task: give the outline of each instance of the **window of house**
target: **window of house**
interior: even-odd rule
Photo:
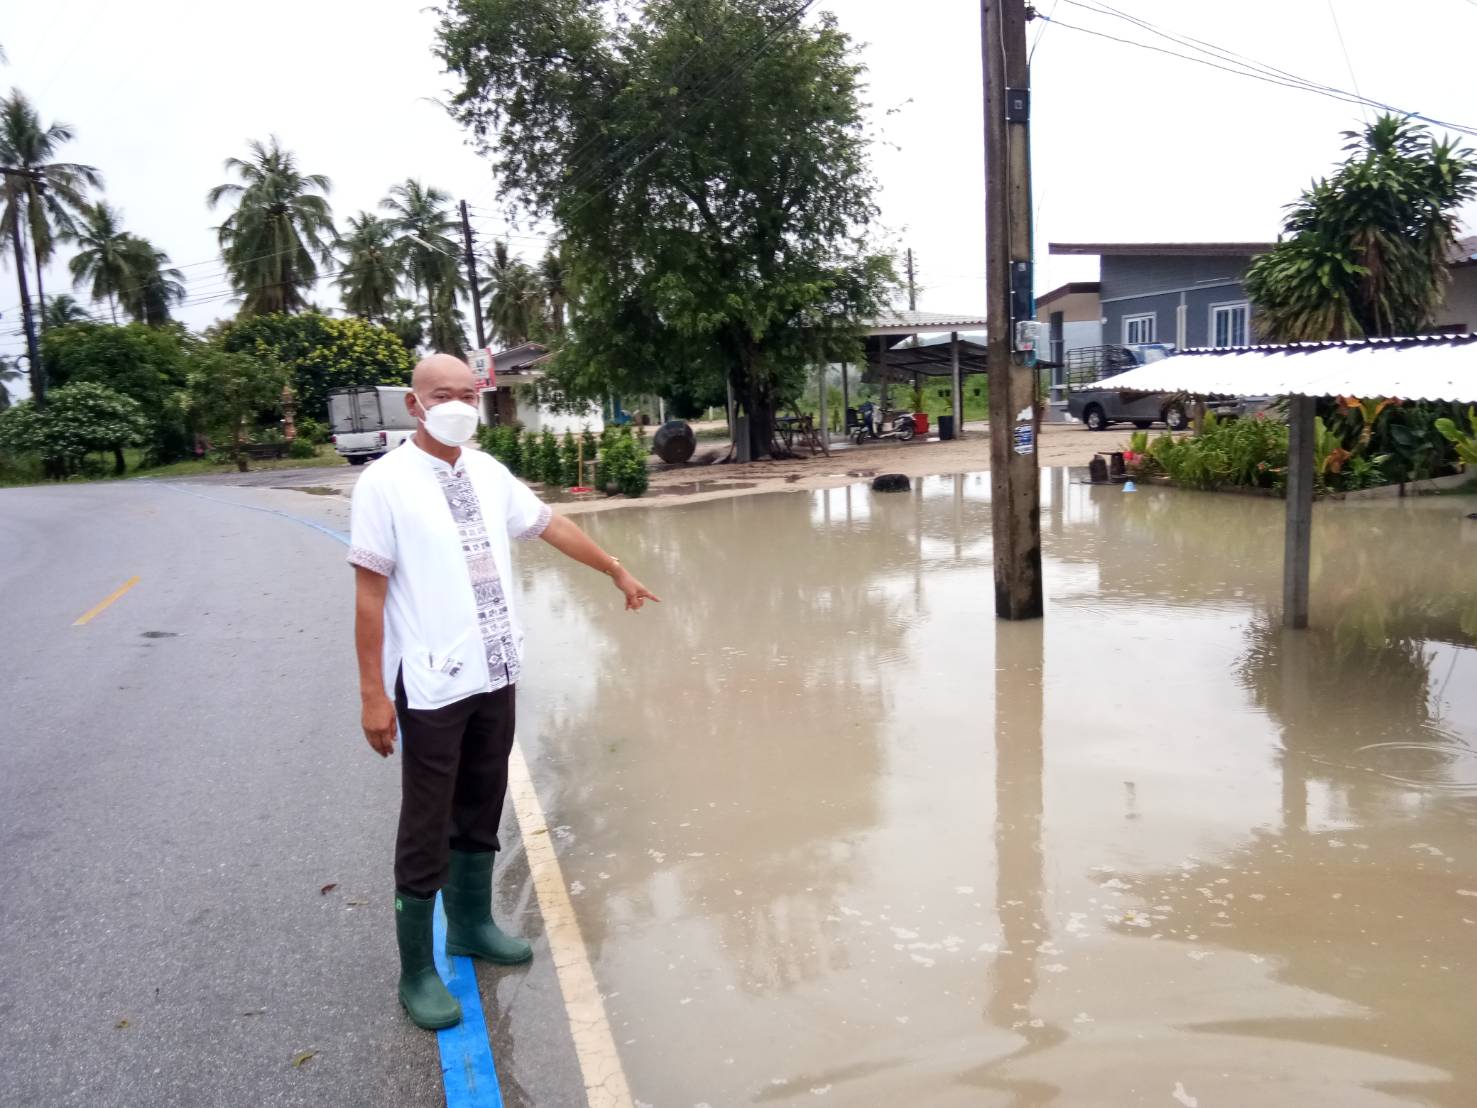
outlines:
[[[1245,302],[1211,305],[1211,345],[1215,348],[1241,347],[1249,345],[1249,305]]]
[[[1142,315],[1124,316],[1122,323],[1123,343],[1127,345],[1156,342],[1156,315],[1151,313]]]

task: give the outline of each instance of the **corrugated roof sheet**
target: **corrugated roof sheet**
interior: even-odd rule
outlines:
[[[1184,392],[1195,395],[1275,395],[1386,397],[1402,399],[1477,403],[1477,334],[1364,340],[1354,342],[1293,344],[1220,350],[1188,350],[1100,381],[1093,387],[1148,392]]]
[[[860,321],[865,333],[872,334],[923,333],[927,331],[964,330],[985,327],[987,322],[983,314],[973,316],[950,313],[938,313],[915,311],[895,311]]]

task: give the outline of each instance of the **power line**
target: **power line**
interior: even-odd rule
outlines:
[[[1203,65],[1234,75],[1313,93],[1359,106],[1374,107],[1384,111],[1417,119],[1441,128],[1477,138],[1477,128],[1452,123],[1289,74],[1251,59],[1240,60],[1237,56],[1210,44],[1194,45],[1198,40],[1185,41],[1125,13],[1075,0],[1066,0],[1074,5],[1125,19],[1157,34],[1210,57],[1196,57],[1140,41],[1054,19],[1048,20],[1067,29]],[[1232,64],[1223,65],[1209,59],[1217,57]]]
[[[1342,31],[1333,0],[1327,0],[1328,8],[1351,80],[1356,95],[1362,96],[1352,62]],[[1370,121],[1367,108],[1364,113],[1366,122]]]

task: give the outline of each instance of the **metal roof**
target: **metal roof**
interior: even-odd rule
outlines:
[[[1122,256],[1145,255],[1232,256],[1250,256],[1269,252],[1277,244],[1269,242],[1161,242],[1157,243],[1049,243],[1049,253],[1056,255],[1101,255]]]
[[[895,335],[909,335],[970,330],[986,327],[987,322],[983,314],[973,315],[911,311],[895,311],[860,321],[864,334],[870,336]]]
[[[1183,392],[1195,395],[1275,395],[1382,397],[1477,404],[1477,334],[1256,346],[1244,348],[1185,351],[1096,382],[1095,388],[1149,392]]]

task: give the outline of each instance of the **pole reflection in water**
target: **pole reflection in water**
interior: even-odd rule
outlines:
[[[1061,1089],[1046,1081],[1010,1075],[1011,1066],[1062,1043],[1068,1036],[1063,1028],[1033,1011],[1042,959],[1050,960],[1055,950],[1045,908],[1043,842],[1042,838],[1044,767],[1044,625],[1042,621],[999,622],[995,623],[994,697],[996,905],[1001,937],[1000,948],[990,969],[985,1017],[991,1025],[1020,1036],[1023,1044],[1012,1052],[970,1072],[965,1078],[973,1084],[1008,1092],[1017,1108],[1048,1104],[1056,1099]]]

